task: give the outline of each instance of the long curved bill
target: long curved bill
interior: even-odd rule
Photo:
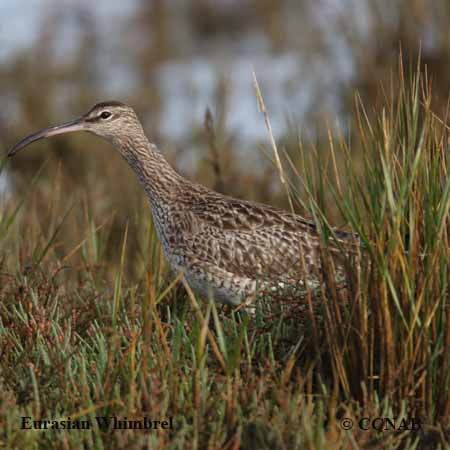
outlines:
[[[85,130],[85,123],[82,116],[74,120],[55,126],[44,129],[36,132],[24,138],[12,147],[8,152],[8,156],[10,157],[14,155],[21,150],[33,142],[49,137],[61,134],[77,131]]]

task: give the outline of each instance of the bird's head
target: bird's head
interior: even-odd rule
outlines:
[[[138,119],[133,109],[125,104],[115,101],[98,103],[85,114],[74,120],[38,131],[24,138],[12,147],[8,152],[8,156],[12,156],[33,142],[38,140],[57,135],[78,131],[87,131],[104,138],[113,143],[121,139],[125,139],[129,136],[142,132],[142,128]]]

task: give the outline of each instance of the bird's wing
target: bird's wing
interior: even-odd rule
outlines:
[[[259,277],[273,280],[303,272],[317,272],[321,266],[320,245],[318,233],[314,224],[297,215],[291,214],[283,210],[252,202],[239,200],[228,197],[217,196],[213,199],[209,198],[190,206],[189,211],[192,230],[188,238],[177,244],[182,247],[187,246],[183,251],[187,254],[191,254],[196,260],[214,264],[237,275],[254,279]],[[332,240],[328,247],[333,258],[338,264],[342,264],[342,251]],[[348,240],[351,235],[337,230],[337,239],[343,242]]]
[[[303,230],[314,233],[316,228],[314,224],[298,215],[290,213],[284,210],[266,205],[250,201],[240,200],[230,197],[220,195],[215,192],[209,191],[206,194],[190,206],[190,210],[198,220],[223,230],[242,231],[255,231],[265,228],[270,228],[274,226],[282,226],[284,229],[296,232]]]

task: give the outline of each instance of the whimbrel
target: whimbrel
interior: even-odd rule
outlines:
[[[184,178],[171,167],[157,147],[148,140],[137,116],[132,108],[120,102],[112,101],[97,104],[84,115],[72,121],[41,130],[24,138],[9,150],[8,156],[12,156],[32,142],[55,135],[77,131],[88,131],[109,141],[134,170],[148,197],[157,233],[169,264],[175,272],[183,271],[187,283],[202,296],[212,295],[217,302],[237,305],[254,295],[256,288],[274,288],[310,280],[322,271],[322,261],[319,234],[315,224],[297,215],[266,205],[225,196]],[[327,247],[336,271],[343,270],[342,247],[351,248],[355,238],[349,233],[336,230]]]

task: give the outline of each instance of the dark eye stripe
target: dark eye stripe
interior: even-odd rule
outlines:
[[[112,115],[113,114],[108,111],[103,111],[101,114],[91,117],[86,118],[85,121],[88,122],[93,123],[110,118]],[[106,116],[104,115],[107,114]]]

